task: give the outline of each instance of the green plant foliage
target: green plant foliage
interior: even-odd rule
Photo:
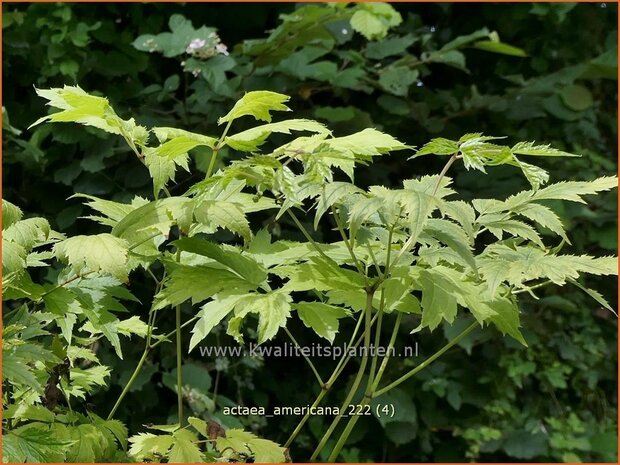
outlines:
[[[94,336],[103,335],[122,359],[119,335],[147,337],[147,355],[157,312],[171,305],[177,308],[176,334],[181,333],[179,306],[189,299],[193,306],[209,299],[196,314],[190,350],[199,345],[220,322],[227,320],[227,333],[240,343],[244,340],[243,324],[250,314],[258,314],[257,339],[259,345],[275,337],[280,329],[287,326],[293,309],[303,324],[333,344],[341,318],[353,315],[365,320],[365,344],[369,344],[372,316],[382,317],[384,312],[421,314],[416,331],[436,329],[444,320],[451,325],[462,311],[472,314],[476,322],[454,339],[453,344],[477,326],[491,325],[525,345],[516,295],[548,283],[559,285],[578,279],[582,273],[608,275],[617,273],[617,258],[564,255],[545,245],[535,227],[559,222],[551,209],[539,210],[532,224],[510,218],[540,200],[584,201],[581,196],[615,188],[618,178],[608,177],[586,182],[562,182],[515,194],[502,202],[495,199],[449,200],[457,194],[445,172],[457,161],[486,173],[486,167],[515,162],[515,153],[543,156],[572,156],[548,147],[521,142],[511,148],[486,142],[496,138],[470,133],[455,142],[442,139],[427,144],[417,153],[448,152],[449,161],[440,175],[404,181],[402,190],[375,186],[362,189],[340,182],[333,188],[333,167],[343,169],[352,180],[355,164],[370,164],[375,156],[411,148],[379,130],[367,129],[348,136],[334,137],[319,124],[308,120],[303,127],[322,130],[311,137],[302,136],[259,156],[273,160],[272,164],[256,163],[258,147],[248,156],[217,171],[189,190],[191,195],[171,196],[138,206],[119,205],[84,195],[89,205],[106,216],[92,218],[110,228],[110,232],[69,237],[53,244],[52,256],[69,265],[64,272],[71,277],[46,290],[44,286],[18,282],[14,290],[26,297],[31,286],[43,289],[30,302],[43,302],[49,313],[41,315],[40,332],[29,337],[52,334],[42,328],[53,322],[69,342],[79,319],[87,321],[80,329]],[[143,128],[127,131],[105,99],[94,98],[77,88],[68,87],[37,92],[62,111],[51,116],[50,121],[89,124],[122,136],[153,176],[156,197],[162,187],[143,153],[150,151],[148,132],[158,132],[160,158],[205,142],[212,148],[212,160],[233,136],[225,138],[234,120],[247,115],[271,122],[270,111],[285,110],[288,97],[271,91],[247,92],[219,122],[227,124],[222,136],[215,138]],[[43,406],[57,405],[60,396],[81,398],[105,384],[110,372],[103,364],[84,369],[73,366],[68,349],[60,340],[49,351],[38,343],[30,345],[44,365],[33,364],[23,357],[24,319],[32,318],[26,300],[5,337],[4,350],[12,361],[2,376],[15,389],[29,388],[45,395]],[[159,427],[169,434],[140,433],[131,437],[128,454],[138,460],[196,462],[219,453],[224,460],[284,461],[284,448],[240,429],[229,429],[213,446],[202,448],[197,436],[179,425]],[[278,259],[267,265],[254,258],[261,248],[246,250],[253,236],[246,214],[257,211],[252,193],[282,206],[275,218],[287,212],[307,238],[306,253]],[[114,434],[111,442],[102,441],[96,424],[84,423],[67,433],[71,439],[77,433],[80,443],[59,442],[56,448],[46,445],[45,433],[31,423],[27,433],[12,429],[7,451],[19,459],[62,457],[67,460],[93,460],[116,452]],[[8,270],[28,277],[28,255],[34,247],[46,246],[53,235],[46,220],[21,218],[19,208],[7,203],[5,241],[18,247],[16,261],[9,253]],[[110,312],[124,308],[120,300],[134,297],[120,286],[136,268],[148,269],[159,261],[167,273],[160,281],[146,324],[136,316],[121,321]],[[305,202],[322,205],[317,221],[329,210],[343,240],[329,243],[315,242],[293,212]],[[362,406],[399,385],[409,374],[379,390],[383,370],[378,371],[374,357]],[[244,244],[218,243],[208,239],[221,226],[244,238]],[[364,307],[333,299],[333,293],[366,294]],[[177,389],[180,422],[182,418],[181,345],[177,345]],[[328,458],[336,459],[358,417],[354,415]],[[157,245],[170,236],[174,225],[182,237],[170,244],[170,251]],[[293,303],[298,292],[317,292],[320,299]],[[474,244],[486,230],[497,239],[478,248]],[[44,391],[35,369],[44,373],[53,367]],[[121,395],[120,402],[141,369],[142,360]],[[201,419],[192,422],[203,436],[208,428]],[[274,289],[269,275],[279,276],[283,283]],[[301,171],[286,167],[289,162],[300,164]],[[405,306],[407,294],[415,304],[413,309]],[[330,434],[330,428],[314,454],[314,458]],[[346,167],[330,160],[347,159]],[[357,376],[364,374],[366,355]],[[67,358],[61,365],[55,351]],[[420,304],[411,292],[421,292]],[[263,139],[275,131],[260,132]],[[98,361],[90,351],[87,360]],[[38,406],[36,397],[27,405]],[[180,139],[177,149],[169,144]],[[558,235],[566,236],[560,224]]]

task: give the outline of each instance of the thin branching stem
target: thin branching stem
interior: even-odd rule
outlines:
[[[371,315],[374,291],[367,291],[366,306],[364,312],[365,323],[364,338],[364,345],[365,349],[362,358],[357,374],[345,399],[337,415],[332,422],[330,426],[323,436],[309,460],[314,461],[323,449],[343,417],[344,413],[348,411],[349,406],[356,394],[365,372],[368,360],[368,349],[370,345],[372,315]]]
[[[339,213],[332,204],[331,209],[333,216],[340,234],[359,273],[365,276],[365,271],[353,250],[353,242],[352,238],[347,238],[344,228],[340,220]]]
[[[479,326],[479,322],[474,322],[462,331],[462,332],[427,359],[411,370],[407,373],[385,387],[378,390],[374,393],[374,397],[377,397],[388,392],[392,389],[398,386],[428,366],[438,358],[459,342],[466,336]]]
[[[303,357],[306,361],[310,367],[313,372],[319,383],[319,386],[323,387],[325,383],[323,381],[314,364],[301,348],[300,344],[297,341],[287,327],[282,328],[288,336],[296,347],[301,351]]]

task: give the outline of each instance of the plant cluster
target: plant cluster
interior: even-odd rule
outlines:
[[[352,415],[337,437],[332,437],[347,408],[354,403],[362,407],[390,393],[436,360],[478,327],[490,325],[524,345],[516,296],[549,285],[573,284],[611,311],[603,296],[578,282],[580,274],[609,275],[617,273],[617,258],[561,254],[562,245],[570,241],[559,218],[544,202],[551,200],[584,202],[583,197],[617,187],[617,177],[550,183],[548,172],[521,159],[525,157],[571,157],[570,153],[529,142],[500,146],[499,138],[471,132],[456,140],[435,138],[415,152],[414,161],[432,154],[448,158],[440,174],[407,179],[398,190],[377,185],[362,189],[353,183],[356,166],[369,164],[380,155],[414,149],[373,127],[339,138],[318,121],[295,118],[272,122],[272,111],[288,111],[286,95],[264,90],[247,93],[217,122],[225,128],[217,138],[169,127],[145,127],[117,115],[107,99],[67,86],[37,91],[56,111],[34,122],[75,122],[122,137],[152,177],[153,200],[136,197],[126,204],[80,194],[95,213],[89,218],[108,228],[110,232],[66,237],[51,230],[45,218],[22,219],[21,209],[3,200],[3,297],[12,309],[3,337],[5,419],[4,456],[7,461],[97,461],[126,456],[136,460],[190,462],[221,460],[234,461],[282,462],[310,415],[304,416],[283,446],[238,429],[228,428],[185,414],[182,331],[191,325],[190,352],[225,320],[227,334],[239,343],[255,334],[259,344],[272,340],[281,329],[296,343],[287,326],[294,314],[320,337],[332,343],[343,319],[355,319],[349,345],[366,347],[382,345],[382,325],[394,327],[387,347],[395,346],[401,320],[416,321],[414,332],[436,329],[440,324],[454,322],[460,307],[470,322],[432,356],[394,379],[384,379],[390,356],[362,355],[355,377],[338,413],[309,458],[315,460],[327,445],[332,447],[327,460],[336,461],[361,415]],[[155,346],[176,340],[177,423],[150,427],[155,433],[137,433],[127,439],[127,429],[113,417]],[[94,387],[105,385],[111,370],[99,361],[95,346],[108,343],[122,359],[121,336],[145,338],[143,355],[106,420],[92,414],[85,400]],[[506,164],[522,171],[532,187],[502,200],[481,198],[468,201],[458,199],[447,174],[453,164],[462,162],[465,168],[485,172],[488,167]],[[179,195],[169,194],[178,167],[188,170],[188,152],[201,145],[212,151],[206,177]],[[135,296],[128,289],[135,274],[150,274],[156,290],[145,323],[136,315],[121,319],[117,316]],[[252,226],[252,214],[271,210],[272,222],[289,215],[307,241],[273,240],[268,229]],[[337,382],[352,356],[344,354],[328,378],[323,378],[309,358],[305,358],[321,389],[313,405],[317,407]],[[314,229],[326,221],[340,233],[340,241],[318,242],[296,214],[314,215]],[[51,285],[34,282],[28,269],[49,266],[53,260],[65,264]],[[167,311],[175,311],[175,330],[168,334],[157,331],[158,316]],[[273,134],[292,135],[297,132],[311,133],[277,145],[273,150],[261,150]],[[224,147],[240,155],[216,172],[218,154]],[[233,132],[237,120],[249,116],[266,123]],[[562,239],[554,248],[545,244],[538,232],[545,229]],[[193,317],[182,322],[181,305],[191,305]],[[228,242],[214,239],[218,229],[233,234]]]

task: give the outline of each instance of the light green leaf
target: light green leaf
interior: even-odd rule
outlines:
[[[221,245],[196,238],[181,238],[173,243],[179,250],[201,255],[210,258],[223,265],[238,275],[254,285],[258,286],[264,282],[267,277],[267,273],[264,267],[247,255],[242,255],[238,250],[231,248],[225,248]]]
[[[520,325],[519,310],[515,302],[506,298],[502,297],[486,302],[489,306],[496,314],[489,317],[489,319],[503,334],[507,334],[511,336],[516,340],[525,346],[528,346],[519,329]]]
[[[409,233],[413,244],[417,243],[418,237],[423,230],[430,215],[434,209],[434,202],[432,197],[415,190],[409,190],[408,188],[402,198],[403,205],[408,216]]]
[[[32,423],[7,432],[3,434],[2,447],[2,457],[4,463],[32,463],[63,462],[68,448],[73,442],[59,437],[46,425],[42,423]]]
[[[77,86],[64,86],[64,88],[36,89],[38,95],[48,100],[49,105],[62,111],[40,118],[29,127],[32,127],[46,121],[55,122],[75,122],[88,126],[92,126],[113,134],[122,135],[137,145],[145,145],[148,135],[147,129],[136,124],[133,118],[129,120],[122,120],[114,111],[106,98],[90,95]]]
[[[498,41],[488,40],[482,40],[474,43],[472,47],[482,50],[495,53],[513,56],[522,57],[526,57],[527,55],[523,49],[510,45]]]
[[[368,40],[380,39],[386,36],[388,29],[381,19],[368,11],[363,10],[359,10],[355,12],[351,18],[351,25],[353,29],[363,35]]]
[[[191,298],[193,304],[197,304],[218,293],[224,291],[237,290],[241,293],[253,290],[256,286],[231,271],[204,266],[194,266],[171,264],[164,288],[155,296],[155,305],[157,309],[180,304]]]
[[[527,240],[531,241],[543,249],[544,245],[539,235],[531,226],[521,221],[510,219],[486,222],[482,222],[489,230],[493,234],[500,240],[503,238],[503,233],[504,231],[514,236],[523,238]]]
[[[550,185],[538,191],[531,196],[531,200],[545,200],[552,199],[572,201],[582,203],[587,203],[580,197],[584,195],[595,194],[602,191],[606,191],[618,187],[618,178],[615,176],[609,176],[607,177],[602,177],[592,181],[566,181]]]
[[[204,462],[204,458],[197,445],[190,440],[184,437],[175,437],[173,444],[169,452],[168,459],[169,463],[200,463]]]
[[[266,341],[272,339],[277,333],[280,327],[284,327],[290,314],[292,297],[282,292],[270,292],[266,294],[256,294],[244,297],[238,301],[235,307],[235,318],[241,319],[250,313],[256,313],[259,315],[258,331],[258,343],[261,344]]]
[[[127,241],[107,233],[88,236],[82,235],[71,237],[54,245],[54,253],[59,260],[70,265],[75,273],[79,275],[88,272],[97,272],[111,275],[123,281],[127,281],[128,271],[127,262],[128,246]]]
[[[283,104],[291,98],[285,95],[269,91],[253,91],[247,93],[238,101],[235,104],[229,113],[219,119],[218,124],[230,122],[240,117],[249,115],[254,117],[255,119],[264,121],[271,122],[270,111],[290,111],[290,108]]]
[[[231,136],[226,137],[225,142],[226,144],[236,150],[253,152],[261,145],[262,145],[270,134],[275,133],[291,134],[291,131],[305,131],[323,134],[330,134],[330,131],[322,124],[313,120],[303,119],[292,119],[279,122],[261,125],[236,134]]]
[[[418,284],[422,290],[422,298],[421,302],[422,310],[422,320],[419,329],[428,327],[432,332],[444,319],[450,323],[453,322],[457,312],[457,302],[453,290],[454,286],[452,282],[439,273],[432,273],[426,270],[419,271]]]
[[[618,317],[618,314],[602,295],[598,291],[586,287],[574,279],[568,277],[567,281],[574,285],[583,291],[604,307]]]
[[[50,234],[50,226],[47,220],[43,218],[36,217],[18,221],[17,221],[4,230],[2,235],[3,239],[20,245],[27,251],[31,250],[34,246],[47,240]]]
[[[20,208],[4,199],[2,199],[2,230],[6,229],[10,226],[18,221],[23,217],[23,213]]]
[[[285,449],[274,442],[270,441],[266,439],[256,438],[249,443],[250,448],[254,456],[255,463],[282,463],[286,462]]]
[[[158,155],[156,149],[149,149],[144,151],[144,160],[145,164],[149,170],[149,173],[153,181],[154,194],[156,197],[159,193],[168,182],[175,179],[176,167],[180,166],[189,172],[188,161],[189,157],[187,153],[183,153],[173,158]]]
[[[314,228],[317,229],[321,218],[333,205],[341,203],[343,199],[347,198],[355,194],[364,192],[352,183],[334,181],[323,185],[321,189],[321,193],[317,198],[315,219],[314,222]]]
[[[206,200],[199,204],[194,211],[196,221],[204,224],[213,232],[219,227],[226,229],[242,237],[248,241],[252,238],[252,233],[249,223],[242,208],[236,203],[224,201]]]
[[[248,294],[234,294],[232,295],[224,294],[222,295],[214,295],[213,300],[203,305],[197,315],[199,318],[192,330],[192,335],[189,346],[190,353],[200,342],[206,338],[213,328],[221,322],[228,314],[232,312],[238,301]]]
[[[100,213],[105,216],[90,216],[84,217],[99,222],[100,224],[113,227],[131,212],[136,209],[148,203],[148,200],[138,196],[135,197],[132,202],[128,204],[110,201],[86,194],[75,194],[69,198],[84,198],[89,201],[84,204],[92,209]]]
[[[293,305],[297,311],[298,315],[307,328],[311,328],[320,336],[332,343],[338,331],[339,325],[339,319],[350,315],[350,313],[344,308],[326,304],[319,302],[301,302]]]
[[[416,157],[430,154],[443,155],[452,155],[458,152],[459,148],[458,143],[454,141],[448,139],[442,138],[435,138],[430,141],[420,148],[412,158]]]
[[[157,456],[165,456],[170,448],[172,447],[174,440],[173,435],[157,435],[150,433],[139,433],[129,438],[131,445],[128,454],[137,461],[143,461],[149,458],[153,458]]]
[[[560,157],[578,157],[581,156],[556,149],[547,144],[535,145],[535,142],[519,142],[511,148],[512,153],[518,155],[537,156]]]
[[[428,219],[424,228],[424,232],[429,235],[438,240],[449,247],[459,255],[473,270],[477,272],[477,267],[475,259],[471,249],[469,238],[463,229],[456,224],[450,221],[441,219]]]
[[[561,237],[570,245],[570,241],[566,235],[563,225],[559,217],[548,207],[535,203],[528,203],[514,210],[514,212],[519,214],[537,223],[546,228],[547,228]]]

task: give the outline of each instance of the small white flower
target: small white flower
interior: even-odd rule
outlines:
[[[345,28],[344,27],[341,31],[341,32],[343,35],[347,35],[349,31]]]
[[[221,43],[220,43],[215,46],[216,51],[221,54],[228,56],[229,54],[229,52],[227,50],[227,46]]]
[[[190,53],[199,49],[205,46],[206,44],[206,40],[198,38],[194,38],[189,44],[186,49],[187,53]]]

